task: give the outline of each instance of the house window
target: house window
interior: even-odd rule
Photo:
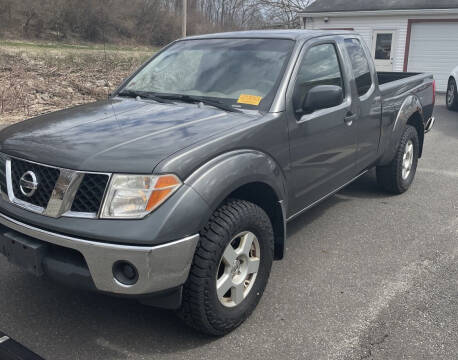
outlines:
[[[375,52],[375,59],[378,60],[390,60],[391,58],[392,44],[393,33],[377,33],[376,35]]]

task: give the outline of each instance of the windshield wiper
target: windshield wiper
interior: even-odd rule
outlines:
[[[201,102],[202,103],[211,106],[230,112],[241,112],[241,111],[232,107],[232,106],[216,100],[213,100],[203,97],[189,95],[175,94],[156,94],[154,95],[164,99],[175,100],[191,103]]]
[[[170,101],[162,97],[160,97],[152,93],[143,91],[128,90],[124,90],[119,93],[116,95],[123,97],[131,97],[135,98],[137,97],[154,100],[154,101],[162,103],[172,103],[172,101]]]

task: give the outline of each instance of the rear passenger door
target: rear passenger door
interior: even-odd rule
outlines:
[[[357,136],[357,167],[358,171],[362,171],[373,164],[377,158],[379,144],[381,133],[381,97],[377,86],[376,71],[373,61],[368,60],[370,53],[363,41],[355,37],[346,37],[343,42],[348,61],[351,65],[351,74],[353,78],[351,82],[354,102],[354,111],[356,116],[355,125]]]
[[[346,73],[343,69],[342,54],[334,38],[322,38],[309,41],[305,44],[294,70],[287,93],[287,107],[290,142],[291,173],[294,184],[294,193],[290,201],[291,215],[295,214],[347,182],[355,176],[356,154],[356,130],[353,124],[354,115],[352,111],[351,91]],[[338,105],[309,112],[303,110],[301,105],[312,89],[320,85],[332,85],[341,87],[343,94],[341,101]]]

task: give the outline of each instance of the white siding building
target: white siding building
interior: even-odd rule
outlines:
[[[322,0],[316,0],[300,14],[302,26],[307,29],[328,29],[333,30],[342,29],[353,30],[362,35],[371,50],[378,70],[389,71],[429,72],[434,74],[438,91],[446,91],[448,78],[452,69],[458,65],[458,0]]]

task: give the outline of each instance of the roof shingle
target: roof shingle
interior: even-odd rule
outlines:
[[[458,0],[317,0],[303,10],[308,13],[332,12],[363,11],[392,10],[405,10],[428,9],[443,9],[458,8]]]

